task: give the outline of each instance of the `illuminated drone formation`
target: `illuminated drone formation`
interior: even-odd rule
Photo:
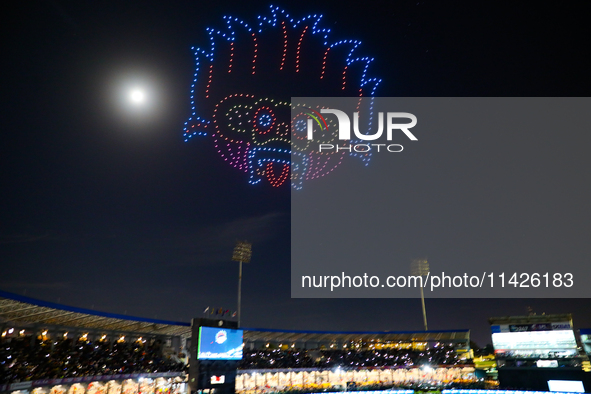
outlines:
[[[354,40],[332,41],[330,29],[320,27],[322,15],[309,15],[297,20],[279,8],[271,6],[269,16],[258,16],[254,24],[225,15],[226,26],[219,30],[208,28],[209,45],[206,49],[194,48],[196,67],[191,92],[192,115],[184,125],[185,142],[196,136],[211,136],[220,155],[226,162],[249,175],[249,182],[253,185],[265,180],[277,188],[290,179],[293,187],[300,189],[304,181],[321,177],[334,170],[349,152],[327,153],[307,152],[290,134],[290,124],[299,120],[291,117],[290,97],[346,97],[373,96],[381,80],[366,75],[373,58],[355,56],[361,42]],[[359,156],[367,165],[369,153]]]

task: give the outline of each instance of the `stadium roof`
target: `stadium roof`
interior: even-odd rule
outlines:
[[[245,342],[263,341],[272,342],[278,342],[282,341],[291,343],[296,342],[338,342],[342,343],[354,341],[371,342],[422,342],[426,341],[457,342],[469,342],[470,330],[452,330],[430,331],[386,331],[364,332],[339,332],[317,331],[283,330],[278,330],[254,328],[249,328],[244,335]]]
[[[11,324],[19,326],[36,326],[40,328],[53,326],[93,330],[104,332],[121,332],[153,335],[176,336],[190,337],[191,333],[191,323],[152,319],[102,312],[69,306],[38,300],[0,290],[0,323]],[[423,331],[419,332],[412,331],[356,332],[337,332],[263,329],[257,328],[244,328],[244,341],[248,343],[257,341],[268,342],[339,342],[362,341],[366,342],[377,341],[409,342],[414,341],[435,341],[468,342],[470,333],[466,330]]]
[[[134,333],[179,336],[190,336],[190,327],[189,323],[134,317],[79,308],[38,300],[27,297],[5,292],[0,290],[0,319],[13,324],[45,326],[59,326],[86,329],[93,329],[105,331],[129,332]]]
[[[513,316],[493,317],[489,318],[489,322],[491,325],[510,324],[524,324],[547,323],[551,323],[568,322],[572,325],[572,314],[568,313],[569,314],[551,314],[519,316]]]

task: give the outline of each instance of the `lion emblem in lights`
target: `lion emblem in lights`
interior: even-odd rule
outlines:
[[[373,96],[382,79],[368,76],[369,68],[374,59],[359,54],[361,42],[353,39],[336,40],[329,29],[322,25],[322,15],[312,14],[296,19],[278,7],[271,6],[269,14],[259,16],[250,22],[231,16],[223,16],[223,28],[206,28],[209,40],[205,47],[194,47],[195,67],[190,96],[192,114],[185,123],[184,136],[186,143],[198,137],[209,137],[222,159],[246,175],[250,184],[266,183],[278,188],[290,180],[293,188],[300,189],[304,182],[327,175],[338,167],[346,156],[357,156],[367,166],[371,154],[356,154],[348,152],[319,153],[300,150],[294,144],[295,136],[290,134],[292,120],[290,97],[350,97]]]

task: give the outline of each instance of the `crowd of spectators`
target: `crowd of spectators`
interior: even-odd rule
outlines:
[[[432,366],[439,365],[452,366],[462,364],[466,362],[460,359],[453,347],[444,345],[420,350],[390,348],[374,349],[360,349],[296,350],[269,349],[261,350],[246,350],[238,369],[303,368],[312,368],[327,369],[339,367],[350,368],[381,367],[410,367],[426,365]]]
[[[69,338],[47,339],[22,336],[0,340],[0,384],[32,380],[123,374],[166,372],[186,372],[186,365],[175,357],[165,356],[163,343],[159,340],[126,342],[122,341],[110,341],[106,339],[92,341],[85,338],[75,339]],[[454,366],[463,364],[452,346],[439,345],[422,350],[391,348],[373,349],[368,348],[362,349],[354,348],[305,350],[291,348],[287,350],[283,349],[244,350],[243,356],[238,369],[272,369],[305,368],[331,369],[336,367],[351,368],[439,366]]]
[[[184,371],[184,363],[164,355],[162,342],[160,340],[131,342],[102,340],[91,341],[84,338],[78,339],[62,338],[55,340],[44,340],[27,336],[0,340],[0,384],[32,380],[120,374],[147,373]]]

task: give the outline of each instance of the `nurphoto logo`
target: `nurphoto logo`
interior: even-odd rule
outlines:
[[[344,151],[362,153],[373,151],[402,152],[403,148],[402,144],[391,143],[396,132],[402,132],[410,141],[417,141],[416,136],[409,130],[417,125],[417,117],[411,113],[403,112],[385,112],[379,112],[377,116],[378,126],[375,132],[370,131],[370,127],[373,121],[372,115],[365,120],[366,128],[360,131],[360,118],[359,111],[353,112],[353,131],[354,139],[352,139],[350,116],[344,111],[332,108],[321,108],[319,112],[309,107],[305,114],[309,116],[306,123],[306,136],[309,141],[314,141],[315,125],[319,127],[319,131],[325,133],[331,131],[323,114],[334,115],[337,121],[337,133],[339,141],[348,141],[348,144],[339,145],[338,141],[332,143],[318,143],[318,152],[324,152],[331,151],[335,152]],[[378,143],[384,132],[384,127],[386,131],[386,143]],[[410,122],[402,123],[397,120],[405,119]],[[362,141],[377,141],[370,143],[358,143]]]

